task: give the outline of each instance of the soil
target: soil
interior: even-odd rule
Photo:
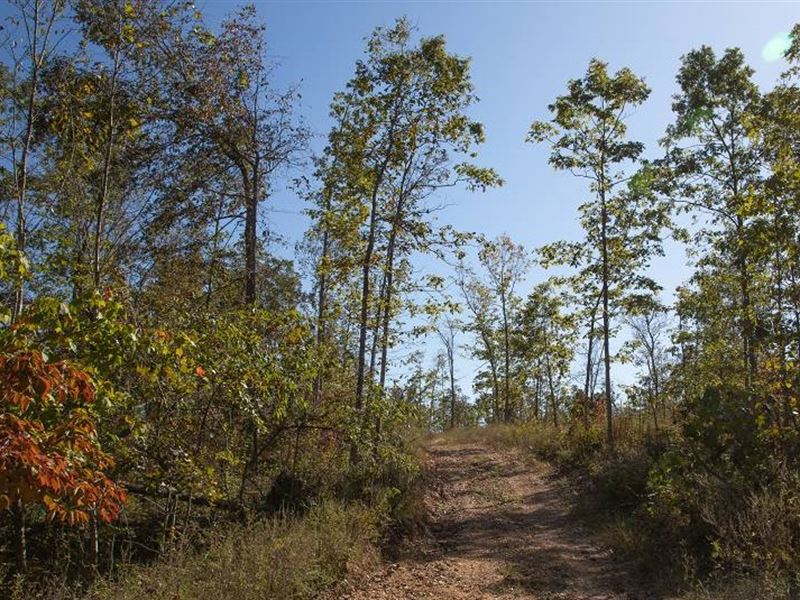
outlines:
[[[418,599],[487,600],[527,599],[548,600],[655,600],[661,597],[648,590],[647,583],[636,578],[634,565],[617,557],[573,516],[573,494],[563,480],[554,476],[549,467],[513,451],[498,450],[479,443],[457,443],[441,438],[430,442],[426,449],[426,505],[429,515],[427,535],[416,536],[395,562],[389,562],[362,579],[349,590],[336,592],[336,597],[345,600],[395,600]]]

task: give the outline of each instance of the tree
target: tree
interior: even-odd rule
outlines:
[[[496,306],[491,290],[468,268],[462,262],[458,267],[456,273],[456,282],[461,293],[461,297],[470,319],[465,327],[467,331],[474,333],[476,338],[476,343],[471,350],[474,357],[487,363],[489,367],[490,400],[491,404],[491,417],[494,422],[499,422],[503,419],[499,403],[501,395],[500,386],[500,351],[497,334],[499,330]],[[476,384],[480,383],[476,377]]]
[[[199,26],[180,37],[163,64],[175,101],[170,115],[179,130],[189,133],[194,141],[225,160],[225,169],[235,173],[238,183],[236,210],[244,210],[244,295],[245,304],[256,304],[259,245],[258,234],[259,206],[267,199],[275,173],[296,163],[307,142],[308,132],[295,116],[294,111],[298,96],[296,90],[278,91],[271,83],[274,66],[265,60],[264,26],[257,23],[254,6],[243,8],[235,17],[224,20],[218,35]]]
[[[502,334],[503,367],[503,419],[507,423],[513,419],[513,409],[511,395],[511,354],[510,331],[516,307],[515,289],[525,275],[530,262],[523,246],[515,244],[508,236],[501,236],[494,242],[486,242],[479,252],[479,260],[487,273],[492,293],[499,299]]]
[[[28,232],[27,205],[31,165],[34,161],[34,125],[39,116],[39,101],[41,74],[46,65],[52,58],[58,38],[56,31],[64,6],[63,1],[29,0],[19,0],[15,2],[19,22],[23,25],[19,29],[24,31],[25,38],[18,51],[16,43],[10,44],[13,67],[13,78],[9,98],[10,102],[4,108],[12,114],[8,120],[9,130],[6,141],[10,148],[10,165],[16,202],[15,239],[17,251],[26,253]],[[19,280],[14,293],[12,319],[16,320],[22,312],[25,296],[23,280]],[[20,70],[27,66],[27,78],[20,80]]]
[[[460,329],[460,324],[451,317],[447,317],[444,321],[437,326],[436,332],[443,346],[445,353],[449,378],[450,407],[449,416],[449,426],[452,430],[456,425],[456,411],[457,399],[455,375],[455,362],[457,350],[456,343],[457,334]]]
[[[746,123],[749,136],[763,152],[763,160],[770,169],[757,189],[761,234],[756,241],[762,261],[766,262],[766,269],[756,269],[768,273],[768,293],[765,310],[759,311],[764,317],[759,327],[759,345],[765,366],[759,377],[780,401],[783,406],[772,415],[773,422],[789,429],[797,427],[798,387],[800,383],[800,375],[794,367],[800,357],[800,247],[798,213],[800,198],[800,117],[800,25],[796,25],[792,37],[793,42],[786,55],[790,67],[773,90],[765,94],[760,112],[748,117]]]
[[[714,272],[722,274],[723,264],[729,264],[736,277],[738,316],[746,386],[752,385],[757,371],[756,324],[753,303],[753,283],[756,273],[751,269],[754,258],[754,217],[758,207],[752,202],[752,193],[760,178],[761,150],[748,135],[746,124],[748,116],[757,112],[761,96],[751,78],[754,71],[744,63],[744,56],[739,49],[729,49],[718,60],[711,48],[705,46],[684,56],[677,80],[681,90],[674,100],[675,123],[669,127],[664,141],[667,151],[667,158],[677,185],[677,202],[687,209],[706,214],[709,224],[698,232],[696,241],[712,250],[698,265],[710,275]],[[682,141],[689,142],[685,147],[677,146]],[[720,279],[717,285],[729,286]]]
[[[658,418],[659,410],[663,408],[664,381],[668,364],[666,341],[670,325],[666,308],[657,303],[647,302],[636,308],[625,320],[633,335],[632,343],[635,354],[634,362],[640,367],[644,367],[645,373],[642,379],[643,386],[646,391],[647,403],[652,413],[654,429],[658,430],[659,426]]]
[[[425,38],[412,46],[413,28],[401,18],[390,28],[377,28],[367,42],[367,59],[357,62],[355,75],[345,90],[334,97],[331,110],[335,123],[322,164],[323,193],[319,194],[325,215],[337,210],[350,215],[354,208],[360,217],[358,246],[359,266],[355,407],[362,411],[369,373],[374,372],[378,351],[381,363],[379,391],[385,386],[391,320],[395,313],[398,267],[409,267],[400,260],[416,250],[427,251],[432,233],[424,201],[439,188],[462,184],[474,190],[501,183],[494,171],[465,162],[455,162],[457,157],[469,157],[473,146],[483,141],[483,127],[467,117],[465,110],[475,101],[469,76],[469,61],[447,52],[444,37]],[[368,336],[372,329],[373,360],[368,360]],[[322,235],[327,246],[325,256],[330,256],[331,239]],[[353,243],[348,233],[343,242]],[[330,177],[331,169],[338,177]]]
[[[550,399],[550,413],[555,426],[559,426],[559,400],[564,394],[563,388],[568,376],[574,355],[574,347],[577,336],[574,316],[565,312],[565,299],[554,290],[554,282],[547,281],[536,286],[528,296],[523,307],[516,316],[515,329],[516,346],[515,352],[521,360],[526,362],[535,381],[537,393],[536,400],[538,407],[538,397],[545,385]]]
[[[550,164],[556,169],[568,171],[576,176],[587,179],[593,198],[578,208],[588,244],[584,245],[564,245],[550,249],[551,261],[575,265],[584,264],[583,278],[594,282],[598,292],[591,299],[599,298],[601,307],[607,431],[607,445],[612,450],[614,445],[610,339],[613,313],[620,309],[621,295],[640,288],[652,289],[655,284],[640,275],[650,256],[660,249],[659,231],[665,223],[663,208],[654,201],[650,171],[645,170],[632,176],[624,171],[625,164],[636,163],[645,148],[641,142],[628,140],[626,120],[631,110],[645,101],[651,92],[644,82],[626,67],[611,76],[604,62],[593,58],[584,77],[569,82],[567,94],[559,97],[548,107],[553,116],[550,122],[536,121],[530,128],[528,140],[536,143],[547,142],[551,147]]]
[[[91,517],[109,523],[119,514],[126,497],[125,491],[104,473],[113,463],[111,457],[103,452],[98,444],[95,424],[90,410],[96,393],[88,375],[64,362],[48,363],[38,351],[8,349],[0,355],[0,374],[3,392],[0,401],[3,409],[0,421],[0,508],[15,508],[17,536],[17,566],[19,571],[26,570],[27,560],[24,513],[27,505],[36,503],[41,506],[51,518],[56,517],[70,524],[88,524]]]

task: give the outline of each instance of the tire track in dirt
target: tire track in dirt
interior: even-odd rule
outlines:
[[[631,567],[597,544],[592,535],[571,517],[572,504],[567,491],[552,475],[547,465],[526,460],[515,451],[500,451],[477,443],[459,444],[440,438],[431,442],[426,449],[427,508],[429,512],[429,535],[415,541],[397,562],[386,565],[360,583],[356,589],[339,593],[338,598],[350,600],[395,600],[428,599],[483,600],[533,599],[538,600],[655,600],[659,598],[633,577]]]

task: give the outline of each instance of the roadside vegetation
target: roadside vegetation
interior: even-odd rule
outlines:
[[[798,598],[800,582],[800,25],[786,47],[786,73],[769,89],[759,89],[741,50],[687,49],[677,73],[672,113],[659,146],[647,148],[629,128],[632,112],[649,101],[650,89],[643,77],[594,58],[547,107],[533,107],[527,138],[565,178],[575,176],[587,186],[575,205],[583,236],[530,250],[508,237],[459,231],[436,218],[444,194],[488,194],[505,182],[480,160],[485,126],[473,119],[477,100],[468,59],[453,52],[442,35],[423,37],[404,17],[372,31],[341,90],[331,90],[328,132],[311,131],[303,118],[299,87],[279,85],[265,30],[253,7],[239,8],[213,28],[192,3],[143,0],[12,0],[0,70],[0,595],[15,598],[310,598],[373,562],[390,543],[423,519],[418,441],[424,433],[454,430],[533,453],[574,475],[589,513],[613,545],[640,558],[649,575],[704,597]],[[266,217],[277,193],[296,195],[308,230],[291,253]],[[694,273],[677,290],[664,290],[653,272],[654,260],[683,244]],[[464,354],[475,368],[470,390],[456,377]],[[634,365],[636,377],[621,385],[620,364]],[[547,228],[532,215],[530,228]]]

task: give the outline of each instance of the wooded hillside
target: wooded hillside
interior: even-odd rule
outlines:
[[[311,131],[303,117],[302,88],[277,86],[268,36],[253,7],[237,8],[216,28],[191,3],[143,0],[11,0],[13,15],[0,34],[0,222],[0,594],[16,597],[119,597],[130,573],[185,573],[186,557],[213,556],[219,565],[246,552],[263,578],[243,597],[313,597],[423,523],[418,439],[428,433],[488,425],[495,444],[532,451],[578,479],[592,514],[617,527],[610,540],[679,590],[704,581],[733,598],[738,585],[756,585],[763,598],[797,598],[800,588],[800,28],[795,26],[784,75],[770,90],[759,89],[740,49],[687,48],[676,77],[678,88],[659,148],[646,148],[629,130],[630,116],[652,93],[646,81],[628,68],[612,68],[598,57],[555,92],[550,107],[532,106],[527,142],[548,148],[551,167],[586,183],[577,214],[584,237],[527,249],[509,237],[459,230],[437,218],[446,191],[481,195],[503,185],[502,174],[480,159],[487,130],[476,119],[470,60],[450,50],[444,36],[423,37],[406,18],[375,29],[366,39],[345,87],[331,91],[329,132]],[[267,222],[273,196],[289,189],[309,228],[291,257]],[[677,243],[686,247],[694,274],[676,290],[664,290],[652,261]],[[463,359],[476,367],[470,390],[454,374]],[[622,383],[617,374],[621,364],[635,366],[635,381]],[[432,363],[419,344],[441,348]],[[327,136],[321,152],[310,150],[317,135]],[[530,228],[547,228],[532,214]]]

